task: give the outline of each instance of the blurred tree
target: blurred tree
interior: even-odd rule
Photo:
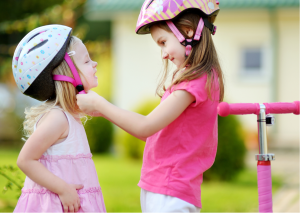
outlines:
[[[239,172],[244,169],[245,163],[245,159],[246,149],[244,139],[242,132],[240,123],[236,116],[232,115],[225,117],[218,117],[218,147],[215,161],[212,167],[204,173],[204,178],[207,180],[214,179],[228,181],[234,179]]]
[[[89,119],[84,126],[88,139],[90,147],[92,153],[105,153],[109,152],[110,149],[112,144],[112,140],[113,126],[111,122],[102,117],[94,117],[90,119]]]
[[[49,0],[45,1],[37,0],[10,0],[8,1],[0,1],[0,6],[1,10],[0,17],[0,22],[7,21],[11,21],[21,19],[23,19],[29,16],[34,13],[40,13],[51,6],[63,3],[64,0]],[[12,7],[13,5],[13,9],[12,11]]]

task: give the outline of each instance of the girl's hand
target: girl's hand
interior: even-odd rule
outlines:
[[[83,187],[83,185],[75,184],[67,184],[65,188],[62,191],[62,192],[58,194],[62,204],[64,212],[77,212],[80,208],[80,200],[79,198],[76,190],[78,189],[82,189]]]
[[[101,99],[102,97],[97,94],[96,92],[89,90],[87,94],[77,94],[76,96],[77,100],[77,104],[82,111],[87,114],[91,115],[94,113],[98,112],[95,105],[96,105],[97,100]]]

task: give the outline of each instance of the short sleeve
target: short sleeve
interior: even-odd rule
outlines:
[[[205,76],[189,81],[184,81],[172,87],[172,92],[176,91],[177,90],[185,90],[191,94],[195,97],[195,102],[190,105],[190,106],[195,107],[204,102],[208,99],[208,95],[206,90],[205,88],[207,79],[207,75],[203,75]]]

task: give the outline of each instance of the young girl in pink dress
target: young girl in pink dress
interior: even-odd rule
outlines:
[[[165,90],[160,103],[150,114],[146,116],[120,109],[107,101],[102,97],[91,91],[86,94],[77,94],[77,103],[84,112],[92,112],[96,110],[117,125],[129,133],[141,139],[146,141],[143,158],[143,163],[140,180],[138,184],[141,188],[141,206],[143,212],[199,212],[202,206],[201,199],[201,185],[203,181],[203,173],[212,166],[216,156],[218,135],[217,108],[219,101],[222,101],[224,92],[222,71],[218,59],[211,34],[215,34],[216,28],[213,24],[219,11],[219,2],[215,0],[146,0],[143,5],[137,22],[136,33],[141,34],[150,33],[154,41],[161,49],[163,59],[171,62],[178,68],[174,71],[171,85]],[[167,79],[163,79],[160,86],[164,86]],[[167,69],[163,76],[168,76]]]
[[[98,82],[95,76],[97,63],[91,60],[88,51],[80,39],[71,35],[72,29],[61,25],[47,25],[36,29],[27,34],[16,48],[13,60],[13,73],[18,87],[24,94],[41,101],[45,101],[40,105],[25,110],[24,130],[28,138],[23,147],[18,157],[17,164],[26,175],[24,186],[14,212],[106,212],[101,190],[84,128],[80,119],[85,115],[76,104],[76,94],[90,89],[97,86]]]

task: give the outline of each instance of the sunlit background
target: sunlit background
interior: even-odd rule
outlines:
[[[0,212],[13,211],[25,177],[16,166],[16,159],[23,144],[22,137],[22,123],[24,119],[24,108],[41,103],[23,95],[16,86],[12,73],[11,64],[14,51],[19,41],[30,31],[37,27],[50,24],[62,24],[73,28],[73,34],[82,39],[89,51],[92,59],[98,62],[97,72],[99,87],[92,89],[119,107],[146,115],[159,104],[159,98],[154,95],[162,68],[161,53],[159,47],[155,44],[150,35],[135,35],[136,23],[143,0],[11,0],[0,2]],[[213,37],[225,78],[225,101],[232,103],[294,102],[299,99],[299,0],[219,0],[221,9],[215,23],[217,31]],[[257,189],[254,153],[258,154],[256,115],[251,115],[219,118],[219,146],[215,165],[204,175],[205,179],[202,188],[202,212],[252,212],[258,209]],[[87,134],[103,193],[107,211],[112,212],[131,212],[140,211],[138,182],[141,168],[144,143],[126,133],[102,118],[90,118],[85,125]],[[269,151],[275,153],[276,161],[273,162],[273,181],[274,211],[299,212],[299,116],[290,115],[276,115],[276,124],[268,129]]]

